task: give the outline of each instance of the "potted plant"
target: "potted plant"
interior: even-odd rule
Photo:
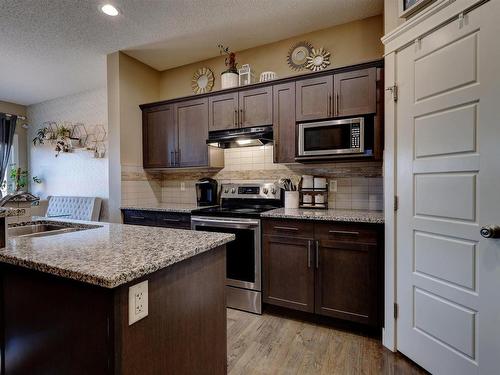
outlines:
[[[229,47],[225,47],[220,44],[218,45],[221,55],[226,55],[225,61],[225,65],[229,68],[221,73],[221,88],[223,89],[230,88],[238,86],[238,75],[237,64],[235,60],[235,53],[229,51]]]

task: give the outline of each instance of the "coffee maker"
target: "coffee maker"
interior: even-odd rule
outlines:
[[[196,184],[197,206],[210,206],[217,205],[218,198],[218,194],[217,189],[218,184],[216,180],[209,178],[201,178]]]

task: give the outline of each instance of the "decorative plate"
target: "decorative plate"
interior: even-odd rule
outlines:
[[[323,47],[317,50],[313,48],[311,54],[307,58],[307,62],[306,67],[313,71],[317,71],[324,70],[330,63],[329,58],[330,60],[330,54],[331,53],[327,52]]]
[[[306,66],[307,62],[307,58],[310,54],[313,49],[312,45],[308,42],[304,41],[301,41],[291,47],[288,53],[287,58],[287,62],[291,69],[296,70],[303,70]]]
[[[211,69],[204,67],[199,69],[193,75],[191,85],[192,89],[195,94],[199,94],[209,92],[211,91],[214,85],[214,75]]]

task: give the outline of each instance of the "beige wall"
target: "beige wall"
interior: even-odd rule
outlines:
[[[23,122],[19,123],[18,121],[18,125],[16,128],[16,134],[18,134],[19,146],[19,167],[26,169],[28,166],[28,154],[27,143],[28,145],[27,136],[27,130],[19,126]],[[14,114],[26,117],[27,110],[26,106],[8,102],[0,101],[0,112]],[[25,121],[28,123],[30,121]]]
[[[160,73],[148,66],[120,52],[116,52],[107,56],[107,82],[108,104],[108,117],[110,146],[109,161],[110,221],[120,222],[121,190],[121,173],[128,168],[142,168],[142,117],[139,105],[145,103],[159,100],[159,91]]]
[[[399,2],[402,0],[384,0],[384,34],[387,34],[404,22],[404,19],[399,17]]]
[[[274,71],[281,78],[298,74],[303,74],[307,71],[295,72],[287,66],[286,57],[289,49],[294,43],[304,40],[308,41],[316,47],[324,47],[331,52],[331,68],[350,65],[383,57],[383,47],[380,40],[383,34],[383,16],[377,16],[298,36],[274,43],[265,45],[239,52],[235,55],[239,66],[248,63],[256,73],[257,80],[262,71]],[[193,74],[198,68],[206,66],[211,68],[216,78],[214,90],[220,89],[220,75],[226,68],[224,64],[224,57],[219,57],[163,71],[160,77],[160,98],[164,100],[193,94],[191,87],[191,79]]]

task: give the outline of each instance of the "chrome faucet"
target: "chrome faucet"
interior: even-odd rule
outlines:
[[[40,199],[40,198],[35,196],[32,194],[28,192],[21,191],[17,191],[17,192],[10,194],[8,194],[4,197],[0,199],[0,207],[4,207],[7,203],[12,202],[33,202],[41,200]]]

